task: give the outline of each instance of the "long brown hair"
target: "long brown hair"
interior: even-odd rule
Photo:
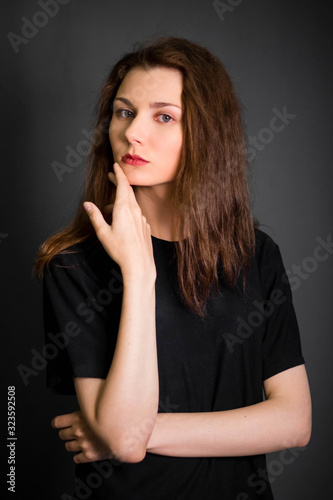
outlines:
[[[248,192],[246,150],[240,107],[230,78],[221,62],[207,49],[183,38],[164,37],[143,44],[135,51],[124,56],[112,69],[101,91],[97,113],[97,119],[92,147],[87,160],[86,176],[82,198],[75,217],[71,224],[61,232],[50,237],[41,245],[35,263],[34,269],[38,277],[42,277],[44,269],[55,255],[75,244],[80,243],[89,238],[97,238],[83,206],[83,200],[94,202],[101,210],[114,201],[115,189],[112,183],[106,181],[108,171],[112,169],[113,158],[108,136],[108,129],[112,115],[112,103],[118,89],[128,71],[135,67],[152,68],[160,66],[179,70],[183,77],[182,105],[183,109],[183,146],[177,173],[173,185],[173,201],[175,208],[173,224],[177,238],[176,248],[179,287],[186,304],[200,316],[204,316],[206,303],[213,286],[218,287],[217,263],[222,262],[225,281],[231,287],[235,286],[240,275],[246,277],[255,246],[254,226]],[[185,227],[187,238],[183,237]]]

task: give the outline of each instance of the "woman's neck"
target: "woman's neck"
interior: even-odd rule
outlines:
[[[137,202],[140,207],[150,226],[151,230],[151,234],[157,238],[174,242],[175,238],[174,228],[172,226],[172,206],[170,194],[170,183],[157,186],[133,186]]]

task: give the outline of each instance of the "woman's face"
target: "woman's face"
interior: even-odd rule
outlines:
[[[182,75],[178,70],[161,67],[152,69],[134,68],[128,72],[120,86],[114,100],[112,117],[109,129],[109,136],[115,162],[119,163],[125,173],[130,184],[136,186],[154,186],[168,183],[173,180],[178,166],[183,141],[181,96],[182,92]]]

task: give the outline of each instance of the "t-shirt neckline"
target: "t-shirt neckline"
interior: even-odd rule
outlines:
[[[169,244],[173,244],[177,243],[177,240],[167,240],[159,238],[155,236],[151,235],[152,239],[163,243]]]

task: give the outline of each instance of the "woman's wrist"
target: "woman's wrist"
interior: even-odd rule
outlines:
[[[147,287],[151,286],[155,286],[156,278],[156,270],[155,266],[148,270],[139,269],[129,272],[122,272],[122,275],[124,287],[128,286],[133,287],[137,286],[141,287],[143,286]]]

